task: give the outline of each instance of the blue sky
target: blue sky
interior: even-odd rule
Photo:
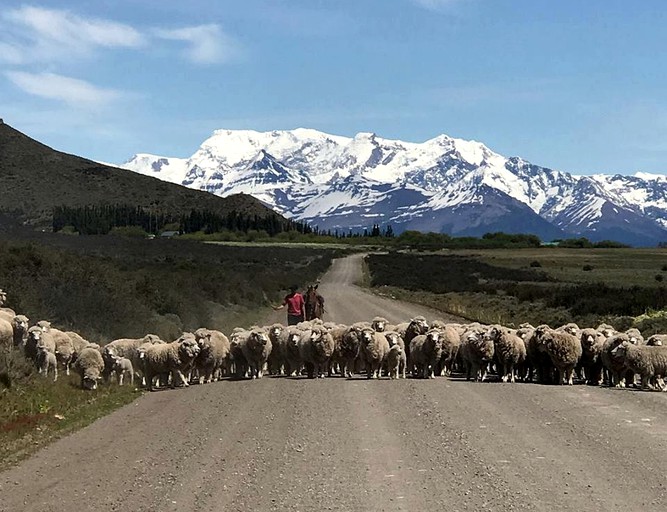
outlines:
[[[480,141],[505,156],[518,155],[540,165],[579,174],[604,173],[667,172],[667,2],[660,0],[296,0],[119,0],[22,2],[10,0],[0,5],[0,115],[8,123],[57,149],[108,162],[122,162],[138,151],[185,158],[216,128],[269,130],[308,127],[350,137],[360,131],[411,141],[422,141],[440,134]]]

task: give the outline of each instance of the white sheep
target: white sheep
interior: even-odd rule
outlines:
[[[322,377],[329,366],[330,360],[334,352],[335,347],[332,335],[321,326],[313,325],[311,329],[303,332],[299,343],[300,357],[306,369],[309,378]]]
[[[573,380],[574,370],[580,359],[582,354],[582,349],[580,339],[565,330],[556,330],[552,329],[547,326],[541,326],[536,329],[534,336],[537,340],[537,350],[547,354],[558,373],[558,384],[564,384],[573,385]]]
[[[660,378],[667,376],[667,346],[638,346],[632,343],[628,340],[624,340],[612,350],[611,354],[615,357],[622,359],[628,368],[641,376],[641,385],[642,389],[652,388],[655,381]]]
[[[366,364],[367,378],[378,378],[384,361],[390,348],[389,344],[383,332],[376,332],[375,330],[366,328],[361,331],[361,337],[360,354]]]
[[[141,355],[147,388],[152,391],[154,386],[154,378],[160,376],[171,375],[171,386],[174,388],[177,382],[186,387],[188,386],[188,380],[184,374],[190,371],[193,362],[199,353],[200,349],[196,339],[192,333],[183,333],[178,339],[170,343],[158,343],[147,346]]]
[[[406,379],[407,358],[406,357],[404,340],[397,331],[392,330],[388,331],[385,331],[384,334],[390,346],[390,352],[387,356],[387,362],[388,372],[390,376],[395,363],[399,366],[395,369],[396,373],[396,378],[400,378]]]
[[[409,362],[413,376],[420,376],[423,378],[434,378],[435,370],[442,356],[442,332],[438,329],[431,329],[425,334],[421,334],[414,337],[410,343],[410,357]]]
[[[200,349],[194,364],[195,368],[198,372],[199,383],[209,383],[213,381],[217,381],[222,375],[228,371],[230,356],[230,343],[228,338],[220,331],[200,328],[194,334]]]
[[[58,377],[58,364],[55,353],[51,352],[43,345],[39,345],[37,349],[37,357],[36,362],[38,369],[38,373],[47,378],[50,369],[53,374],[53,382],[56,382]]]
[[[494,355],[494,345],[492,340],[484,336],[486,329],[478,324],[470,324],[461,337],[461,343],[459,352],[466,370],[466,379],[469,380],[472,378],[476,381],[484,381],[486,377],[488,369],[488,365],[492,362]]]
[[[74,366],[75,370],[81,376],[81,388],[88,390],[95,390],[105,368],[105,363],[99,350],[90,346],[83,349],[78,356]]]
[[[27,335],[29,327],[29,319],[24,315],[17,315],[12,319],[13,339],[13,346],[16,348],[23,349],[27,340]]]
[[[249,368],[251,378],[254,379],[262,378],[264,366],[267,362],[272,349],[272,343],[266,330],[255,326],[250,332],[241,345],[241,349]]]
[[[114,362],[112,370],[116,375],[117,380],[119,385],[123,386],[124,376],[128,375],[130,379],[130,384],[134,386],[134,371],[132,363],[129,359],[124,357],[114,356]]]
[[[502,382],[515,382],[515,372],[524,362],[526,358],[526,348],[523,339],[509,330],[508,328],[498,325],[492,325],[485,334],[494,343],[494,355],[498,363],[498,372]]]

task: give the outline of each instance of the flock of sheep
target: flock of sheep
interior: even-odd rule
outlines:
[[[369,379],[387,376],[391,379],[407,377],[430,378],[461,372],[470,380],[483,381],[494,371],[502,382],[521,381],[572,385],[575,377],[588,384],[622,387],[633,385],[638,374],[642,389],[663,389],[667,370],[667,335],[654,335],[645,340],[637,329],[619,332],[609,325],[581,329],[575,323],[558,327],[522,325],[517,329],[494,325],[445,323],[437,320],[430,322],[420,316],[394,326],[381,317],[347,326],[316,320],[288,327],[278,324],[265,327],[235,328],[228,336],[218,331],[202,328],[168,343],[151,334],[137,339],[118,339],[103,346],[88,342],[74,332],[62,332],[43,320],[30,328],[28,318],[3,306],[7,296],[0,289],[0,343],[22,351],[36,366],[41,374],[57,379],[59,367],[69,374],[71,368],[81,375],[81,388],[94,390],[101,379],[108,381],[113,374],[121,386],[126,378],[133,384],[136,375],[146,388],[187,386],[191,383],[207,383],[228,377],[260,379],[264,374],[297,376],[305,374],[310,378],[338,375],[350,378],[355,373],[364,373]]]

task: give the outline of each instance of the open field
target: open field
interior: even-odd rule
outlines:
[[[474,251],[449,251],[434,253],[393,252],[385,255],[370,255],[367,261],[372,285],[377,292],[414,301],[474,320],[512,325],[528,322],[535,324],[546,323],[558,325],[572,321],[588,325],[597,325],[604,321],[622,328],[636,326],[648,334],[667,330],[667,324],[658,312],[667,306],[667,291],[663,279],[667,279],[667,253],[658,249],[569,249],[541,248]]]

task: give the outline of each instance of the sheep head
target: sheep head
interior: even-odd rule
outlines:
[[[399,346],[400,349],[400,336],[398,333],[391,331],[392,332],[387,332],[386,331],[385,336],[390,346],[390,347]]]
[[[373,329],[377,332],[384,332],[387,324],[388,323],[386,319],[382,317],[375,317],[372,322],[371,324]]]
[[[254,346],[261,347],[265,347],[270,341],[267,333],[262,329],[252,329],[250,336],[250,340]]]
[[[361,342],[366,346],[372,345],[374,343],[375,337],[375,330],[366,328],[361,331]]]
[[[45,320],[43,320],[38,322],[37,322],[36,326],[40,328],[42,331],[47,332],[51,329],[51,323]]]
[[[178,356],[181,362],[187,362],[195,358],[200,352],[200,348],[198,344],[196,339],[192,333],[183,333],[177,341],[179,345],[178,348]]]
[[[429,325],[425,317],[421,316],[417,316],[411,320],[410,324],[408,328],[412,327],[418,334],[426,334],[429,328]]]

